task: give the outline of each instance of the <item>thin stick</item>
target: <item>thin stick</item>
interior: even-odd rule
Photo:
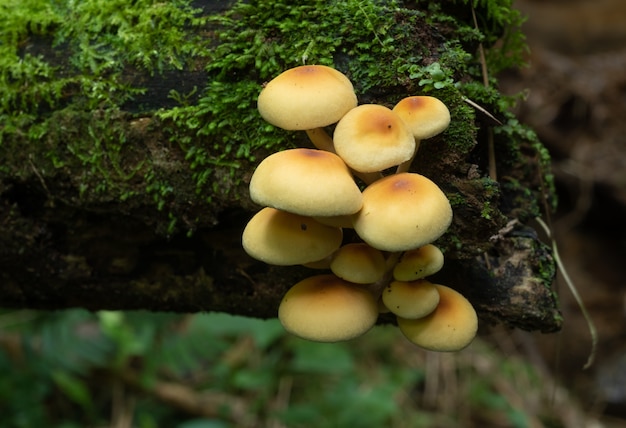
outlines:
[[[573,296],[587,324],[591,337],[591,350],[583,369],[587,369],[593,364],[597,350],[598,336],[595,325],[577,289],[569,276],[559,255],[556,241],[552,236],[551,231],[547,224],[539,217],[534,218],[542,227],[547,235],[551,240],[554,257],[558,267],[559,271]]]
[[[497,181],[497,174],[496,161],[493,132],[492,128],[488,128],[488,153],[489,171],[489,175],[492,180]],[[479,42],[478,51],[480,60],[483,83],[485,87],[489,87],[488,69],[487,68],[486,59],[483,45]],[[472,5],[471,9],[473,21],[476,29],[478,29],[478,25],[474,7]]]

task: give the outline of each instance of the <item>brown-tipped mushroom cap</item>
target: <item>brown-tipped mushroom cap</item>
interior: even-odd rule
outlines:
[[[440,297],[435,285],[426,280],[408,281],[393,281],[387,286],[383,292],[382,297],[383,302],[388,309],[397,316],[408,319],[414,319],[421,318],[433,312],[439,303]]]
[[[278,314],[279,319],[286,330],[291,333],[308,340],[326,342],[334,342],[352,339],[365,333],[374,325],[378,317],[378,308],[376,300],[366,289],[341,279],[333,275],[317,275],[301,281],[295,285],[286,293],[281,302]]]
[[[412,281],[432,275],[437,272],[443,267],[444,261],[444,256],[439,248],[432,244],[428,244],[421,247],[407,251],[403,254],[400,260],[395,266],[393,270],[393,276],[396,280],[403,281]]]
[[[399,328],[409,341],[421,347],[434,351],[458,351],[469,345],[475,336],[478,328],[478,321],[476,313],[470,302],[458,292],[446,286],[435,284],[440,296],[440,301],[434,312],[424,318],[412,319],[397,318]]]
[[[445,195],[436,184],[422,175],[411,173],[402,173],[388,176],[373,183],[363,191],[363,205],[361,209],[354,217],[354,229],[363,240],[371,246],[386,251],[403,251],[419,247],[434,241],[444,233],[452,221],[452,212],[450,204]]]
[[[415,150],[415,140],[400,117],[384,106],[372,104],[364,104],[351,110],[338,122],[333,137],[336,153],[353,169],[360,172],[371,172],[380,171],[399,164],[411,158]]]
[[[299,215],[267,207],[258,212],[247,224],[242,235],[242,245],[245,251],[251,256],[266,263],[276,265],[295,265],[318,261],[332,254],[341,244],[343,234],[340,228],[323,225],[309,217]]]
[[[333,256],[330,266],[331,271],[336,275],[341,278],[354,283],[363,284],[373,283],[381,279],[385,272],[385,259],[381,251],[371,247],[364,243],[351,243],[343,246],[337,250]]]
[[[344,74],[330,67],[319,65],[304,65],[287,70],[269,82],[261,92],[258,98],[258,109],[262,117],[271,124],[287,130],[304,130],[322,127],[335,123],[351,109],[357,105],[357,99],[352,84]]]
[[[440,133],[447,128],[450,122],[450,113],[445,104],[435,97],[427,96],[413,96],[402,99],[392,110],[401,118],[416,140],[420,140],[430,138]]]
[[[362,195],[344,162],[335,154],[320,150],[299,148],[286,150],[272,154],[263,160],[258,166],[253,174],[250,184],[250,195],[253,201],[261,205],[268,206],[307,216],[330,216],[352,214],[360,209],[362,202]]]

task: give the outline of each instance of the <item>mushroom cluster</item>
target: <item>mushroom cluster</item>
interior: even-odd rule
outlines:
[[[408,340],[426,349],[441,351],[461,350],[471,342],[477,331],[477,315],[469,301],[453,289],[424,279],[442,269],[445,256],[433,243],[446,231],[452,220],[452,209],[447,198],[437,185],[425,176],[408,171],[421,140],[435,136],[447,128],[451,118],[447,108],[437,97],[411,96],[400,101],[392,109],[376,104],[359,105],[352,84],[346,76],[332,68],[319,65],[306,65],[287,70],[265,85],[258,98],[258,111],[267,122],[283,129],[305,131],[316,149],[296,148],[274,153],[260,162],[250,180],[250,196],[254,202],[264,207],[249,221],[242,235],[243,248],[252,257],[272,265],[301,265],[327,271],[299,281],[283,296],[277,315],[286,330],[305,339],[327,342],[343,341],[362,335],[376,323],[380,313],[391,312],[397,317],[398,326]],[[344,229],[354,229],[358,241],[344,244]],[[325,127],[336,123],[332,139],[327,133]]]

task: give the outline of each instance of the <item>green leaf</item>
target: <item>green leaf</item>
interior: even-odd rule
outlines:
[[[91,394],[87,385],[83,380],[78,377],[73,375],[69,372],[60,370],[54,370],[51,374],[52,379],[57,387],[72,401],[80,406],[85,410],[91,411],[93,407]]]

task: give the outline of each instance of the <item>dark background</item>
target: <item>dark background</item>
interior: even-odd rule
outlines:
[[[589,370],[582,370],[590,351],[589,328],[561,277],[558,283],[565,323],[562,332],[556,335],[536,336],[539,347],[533,348],[551,371],[589,407],[619,418],[626,417],[626,228],[624,224],[626,212],[626,3],[622,0],[536,0],[520,0],[515,5],[528,17],[524,28],[530,47],[528,68],[502,76],[501,85],[505,94],[525,90],[528,98],[517,107],[520,119],[533,127],[551,152],[560,203],[552,224],[564,265],[580,293],[598,330],[598,346],[594,364]]]

